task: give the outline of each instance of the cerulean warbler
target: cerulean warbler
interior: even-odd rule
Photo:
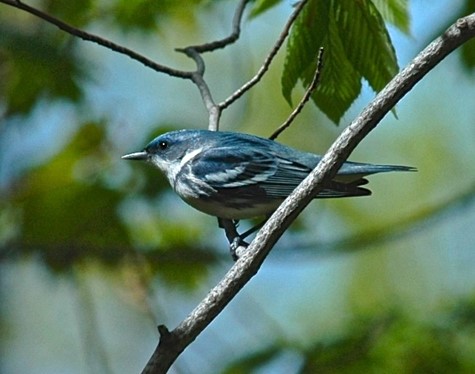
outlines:
[[[144,160],[150,162],[164,173],[173,189],[186,203],[203,212],[219,218],[237,220],[270,215],[315,167],[321,159],[321,156],[300,151],[268,139],[240,133],[202,130],[181,130],[166,133],[157,137],[141,151],[125,155],[121,158],[129,160]],[[315,198],[332,198],[371,195],[371,190],[360,187],[368,182],[364,176],[382,172],[399,171],[415,171],[413,167],[389,165],[378,165],[350,162],[345,162],[332,181]]]

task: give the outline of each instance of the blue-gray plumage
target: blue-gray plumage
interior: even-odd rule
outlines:
[[[176,193],[186,202],[198,210],[217,217],[229,219],[242,219],[271,214],[281,203],[314,168],[320,160],[321,156],[300,151],[271,140],[251,135],[231,132],[216,132],[204,130],[181,130],[163,134],[156,138],[141,151],[123,156],[124,159],[149,161],[164,172]],[[389,165],[378,165],[350,162],[345,162],[332,181],[315,197],[320,198],[331,198],[370,195],[370,190],[360,187],[368,182],[364,177],[375,173],[395,171],[416,171],[413,167]]]

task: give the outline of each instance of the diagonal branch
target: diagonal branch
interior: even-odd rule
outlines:
[[[310,174],[282,204],[258,233],[246,252],[238,260],[219,283],[214,287],[197,307],[174,330],[169,331],[162,326],[160,342],[144,370],[143,374],[165,373],[184,349],[207,327],[233,298],[257,272],[273,246],[299,213],[304,209],[325,183],[331,179],[352,151],[361,141],[414,85],[449,54],[469,39],[475,36],[475,14],[460,19],[441,36],[424,49],[406,68],[393,78],[390,82],[348,127],[342,133],[333,144],[317,166]]]

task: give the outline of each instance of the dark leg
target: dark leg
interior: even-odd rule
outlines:
[[[258,224],[252,227],[248,230],[242,234],[239,235],[241,239],[245,239],[246,238],[250,235],[257,231],[264,225],[267,220],[267,217],[265,220]]]
[[[230,252],[233,259],[235,262],[238,258],[237,253],[237,249],[240,247],[247,247],[249,244],[243,240],[258,230],[263,226],[267,219],[256,225],[251,228],[242,234],[239,234],[237,231],[238,221],[231,220],[218,218],[219,227],[223,228],[226,236],[230,245]]]
[[[227,219],[218,218],[219,227],[223,228],[226,236],[230,245],[230,252],[233,259],[235,262],[238,258],[237,253],[237,249],[240,247],[247,247],[248,243],[244,241],[237,231],[237,227],[238,221],[235,221]]]

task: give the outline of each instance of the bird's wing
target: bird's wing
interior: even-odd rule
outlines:
[[[243,147],[215,147],[202,152],[196,156],[190,166],[194,174],[215,189],[232,188],[240,188],[254,185],[265,181],[275,174],[277,167],[275,160],[270,154],[255,149]]]
[[[193,174],[216,190],[234,190],[238,193],[260,194],[264,192],[270,198],[283,199],[289,195],[312,170],[311,166],[289,158],[277,154],[268,149],[263,151],[248,147],[228,146],[212,148],[198,154],[189,165],[192,169]],[[341,183],[333,181],[317,195],[321,198],[365,195],[369,194],[369,191],[358,187],[358,183]]]
[[[292,160],[276,156],[275,161],[278,166],[275,173],[268,178],[263,186],[268,195],[280,198],[288,196],[312,170],[307,166]]]
[[[314,162],[303,164],[297,161],[293,161],[286,159],[278,158],[279,164],[277,172],[267,180],[264,187],[267,193],[271,196],[280,197],[287,197],[313,169],[309,166]],[[333,180],[328,183],[317,195],[318,198],[331,198],[353,196],[369,195],[370,191],[359,186],[368,182],[364,179],[359,179],[348,183],[344,183]],[[315,166],[318,161],[315,162]]]

